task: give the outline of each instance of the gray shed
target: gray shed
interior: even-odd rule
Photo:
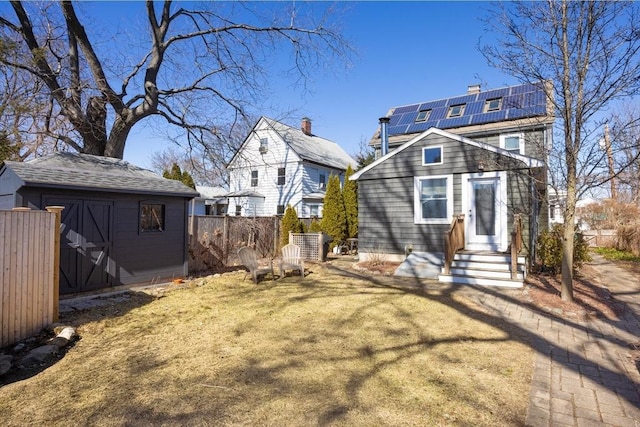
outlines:
[[[23,207],[38,209],[54,205],[63,206],[61,230],[60,277],[60,294],[71,294],[125,285],[147,283],[186,276],[188,272],[188,241],[187,216],[189,200],[197,196],[197,192],[178,181],[166,179],[152,172],[118,159],[81,154],[58,153],[26,162],[5,161],[0,168],[0,209]]]

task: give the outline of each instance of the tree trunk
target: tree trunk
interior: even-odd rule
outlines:
[[[572,157],[569,157],[567,184],[567,194],[564,221],[563,248],[562,267],[561,297],[563,301],[570,302],[574,302],[573,291],[573,268],[574,240],[575,220],[577,180],[575,170],[575,164]]]

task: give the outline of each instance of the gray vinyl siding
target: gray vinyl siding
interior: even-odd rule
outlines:
[[[521,162],[505,156],[438,135],[432,134],[393,156],[361,175],[358,182],[359,222],[359,249],[364,252],[403,254],[406,244],[411,244],[415,252],[443,253],[444,235],[450,224],[414,224],[414,177],[438,175],[453,176],[453,214],[462,214],[462,174],[481,172],[481,166],[485,172],[515,169],[508,176],[507,196],[509,201],[508,214],[509,234],[512,228],[513,212],[525,213],[523,225],[528,240],[529,232],[530,181],[527,167]],[[443,164],[422,165],[422,148],[434,146],[443,146]]]

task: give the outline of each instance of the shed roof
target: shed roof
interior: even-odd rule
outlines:
[[[119,159],[85,154],[69,153],[56,153],[24,162],[5,161],[2,169],[9,169],[23,182],[23,186],[73,189],[82,190],[97,190],[120,193],[135,193],[192,197],[198,196],[198,192],[178,181],[164,178],[151,171],[139,167]]]

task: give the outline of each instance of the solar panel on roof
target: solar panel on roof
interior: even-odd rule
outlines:
[[[467,115],[477,114],[482,112],[483,110],[484,105],[484,101],[478,101],[467,104],[464,114]]]
[[[407,128],[407,133],[414,133],[421,132],[425,131],[431,127],[431,125],[427,122],[421,122],[419,123],[415,123],[411,125]]]
[[[467,95],[448,99],[448,104],[449,106],[454,105],[463,104],[471,102],[476,101],[477,95],[478,94],[474,94],[470,95]]]
[[[509,90],[508,88],[504,88],[502,89],[498,89],[492,90],[478,94],[478,100],[484,100],[494,98],[503,97],[509,94]]]
[[[440,100],[427,102],[420,104],[420,110],[427,109],[433,109],[441,107],[446,107],[447,103],[447,99],[444,99]]]
[[[438,126],[442,129],[444,129],[461,126],[468,125],[470,120],[471,116],[461,116],[463,117],[458,117],[446,119],[440,121]]]
[[[412,104],[414,105],[405,106],[396,108],[393,113],[394,115],[397,114],[401,114],[409,112],[414,112],[418,111],[420,104]]]
[[[388,134],[391,135],[395,135],[404,134],[407,127],[408,126],[389,126],[388,129]]]
[[[411,113],[405,113],[401,115],[397,125],[407,125],[414,122],[417,115],[416,111]]]
[[[438,108],[434,108],[430,116],[430,120],[439,120],[445,118],[448,108],[446,107],[442,107]]]

